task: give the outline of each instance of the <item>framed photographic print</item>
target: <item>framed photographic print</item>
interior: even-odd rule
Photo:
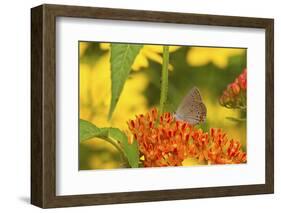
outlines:
[[[192,14],[58,5],[42,5],[31,9],[31,97],[32,122],[31,161],[31,203],[43,208],[168,200],[274,193],[274,40],[274,19]]]

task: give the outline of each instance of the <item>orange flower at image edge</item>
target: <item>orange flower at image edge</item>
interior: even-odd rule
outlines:
[[[247,80],[247,69],[245,68],[242,72],[235,80],[235,81],[227,86],[219,100],[221,105],[226,107],[229,108],[238,108],[242,109],[246,108],[247,104],[246,100]]]
[[[157,109],[153,108],[151,111],[144,115],[138,115],[135,120],[130,120],[128,123],[129,128],[139,146],[140,156],[144,158],[143,163],[144,167],[181,166],[185,158],[190,157],[198,159],[199,162],[204,162],[207,164],[229,164],[246,163],[246,153],[242,151],[240,142],[233,139],[229,140],[226,134],[220,129],[211,128],[209,132],[203,132],[202,129],[198,129],[184,121],[176,121],[171,113],[167,112],[160,116],[158,121],[158,114]]]

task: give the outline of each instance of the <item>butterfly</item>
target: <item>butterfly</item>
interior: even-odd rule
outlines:
[[[199,89],[195,87],[194,86],[184,98],[174,114],[176,120],[180,120],[185,121],[192,125],[195,125],[199,123],[205,122],[206,119],[207,109],[204,103],[203,102]]]

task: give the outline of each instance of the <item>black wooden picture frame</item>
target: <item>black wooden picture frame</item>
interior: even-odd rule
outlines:
[[[185,199],[245,195],[273,193],[274,189],[274,19],[240,17],[178,13],[132,10],[57,5],[49,5],[45,4],[31,9],[31,203],[43,208],[107,204]],[[211,187],[206,188],[178,189],[151,191],[130,192],[80,195],[56,196],[56,79],[56,59],[55,55],[56,49],[56,17],[92,18],[100,19],[152,22],[220,26],[258,28],[265,29],[266,35],[266,59],[266,79],[266,117],[265,121],[266,125],[266,135],[264,139],[266,143],[265,155],[266,157],[265,180],[265,184],[251,185]]]

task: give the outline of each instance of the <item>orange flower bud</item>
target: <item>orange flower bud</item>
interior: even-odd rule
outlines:
[[[219,100],[219,103],[223,106],[230,108],[241,108],[245,109],[246,107],[246,92],[245,92],[247,88],[247,71],[245,68],[242,73],[234,80],[234,82],[229,84],[225,90],[224,90],[222,95]]]
[[[231,86],[231,88],[234,94],[237,95],[239,94],[240,90],[240,88],[238,84],[234,83],[232,83]]]

